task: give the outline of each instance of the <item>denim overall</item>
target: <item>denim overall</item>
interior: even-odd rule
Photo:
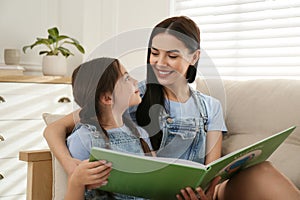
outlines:
[[[143,149],[141,148],[140,139],[135,136],[131,133],[127,127],[123,127],[119,129],[116,131],[110,132],[106,132],[108,133],[109,141],[101,134],[97,130],[95,126],[93,126],[85,124],[87,126],[91,133],[92,137],[92,146],[97,147],[106,148],[108,147],[113,150],[130,153],[140,155],[144,155]],[[85,197],[86,200],[108,200],[112,199],[123,200],[144,200],[144,198],[135,197],[122,194],[114,193],[109,193],[104,191],[98,190],[91,190],[86,192]]]
[[[160,118],[160,124],[163,134],[162,140],[159,151],[157,153],[157,157],[167,157],[178,158],[198,162],[203,164],[205,161],[206,143],[207,121],[207,112],[205,104],[201,97],[200,92],[193,90],[191,87],[190,89],[192,97],[195,102],[196,106],[199,111],[199,117],[194,118],[192,117],[187,118],[183,118],[179,116],[172,118],[170,116],[166,111],[162,111]]]

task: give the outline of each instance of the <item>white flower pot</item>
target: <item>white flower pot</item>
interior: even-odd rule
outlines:
[[[42,62],[42,71],[45,76],[65,76],[67,73],[67,61],[65,57],[61,55],[57,55],[59,56],[44,56]]]

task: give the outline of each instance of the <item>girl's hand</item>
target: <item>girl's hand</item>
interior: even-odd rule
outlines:
[[[197,187],[195,191],[191,188],[190,187],[186,187],[186,188],[181,190],[181,196],[180,194],[176,195],[177,199],[180,200],[201,200],[213,200],[214,192],[216,186],[219,182],[221,178],[222,177],[216,177],[212,182],[209,187],[206,193],[199,187]]]
[[[78,165],[82,162],[81,160],[70,157],[70,159],[65,159],[64,164],[64,166],[63,164],[65,170],[69,177],[70,176],[71,176]]]
[[[111,163],[106,163],[106,161],[102,160],[101,161],[89,162],[89,160],[84,160],[76,167],[74,171],[70,177],[70,181],[73,186],[81,187],[84,186],[88,185],[99,186],[107,184],[107,179],[111,170]]]

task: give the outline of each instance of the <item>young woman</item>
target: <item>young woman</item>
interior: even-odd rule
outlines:
[[[136,105],[141,102],[140,94],[137,85],[137,81],[131,77],[117,59],[107,58],[98,58],[80,65],[73,73],[72,79],[73,89],[73,93],[75,101],[81,108],[79,113],[81,122],[77,124],[73,132],[67,139],[67,144],[72,157],[83,160],[76,168],[69,180],[68,189],[65,199],[84,199],[85,186],[90,185],[98,186],[105,185],[111,169],[111,164],[104,161],[98,161],[94,163],[87,162],[90,155],[91,147],[95,146],[135,154],[142,155],[146,153],[150,153],[150,149],[146,141],[148,137],[147,133],[142,128],[138,127],[129,119],[123,116],[126,109],[130,106]],[[97,196],[97,199],[141,199],[120,194],[110,193],[98,190],[88,190],[85,195],[85,199],[93,199]]]
[[[219,102],[211,97],[202,94],[190,88],[188,83],[192,83],[195,79],[198,62],[200,55],[200,31],[196,24],[190,19],[186,17],[173,17],[167,19],[156,25],[150,36],[147,60],[147,78],[146,82],[142,82],[139,88],[144,97],[138,107],[134,115],[135,108],[131,108],[131,112],[133,116],[135,115],[137,123],[146,129],[151,136],[151,140],[154,150],[157,150],[157,156],[176,157],[195,161],[207,164],[221,156],[222,132],[226,131],[223,118],[221,106]],[[199,188],[195,192],[190,188],[183,189],[177,199],[197,199],[200,195],[201,199],[296,199],[300,198],[300,194],[296,187],[280,173],[269,162],[265,162],[240,172],[229,181],[218,185],[214,191],[208,190],[206,194]],[[278,182],[267,188],[262,185],[270,185],[273,181]],[[144,114],[149,112],[149,116]]]
[[[197,66],[200,55],[200,31],[196,24],[189,18],[182,16],[168,18],[155,26],[150,37],[147,60],[147,80],[140,83],[139,88],[143,97],[140,105],[129,110],[133,119],[149,133],[152,145],[158,156],[175,157],[201,162],[207,164],[221,156],[222,132],[226,131],[220,104],[217,100],[193,90],[189,85],[195,80]],[[275,169],[268,161],[249,168],[237,174],[233,178],[214,187],[218,180],[214,180],[211,188],[205,192],[200,188],[193,189],[188,187],[181,190],[181,193],[177,195],[177,199],[228,199],[232,200],[237,199],[300,199],[299,190],[282,174]],[[50,147],[68,172],[72,173],[76,162],[72,160],[66,149],[64,142],[65,136],[74,125],[74,119],[71,114],[46,128],[45,135]]]

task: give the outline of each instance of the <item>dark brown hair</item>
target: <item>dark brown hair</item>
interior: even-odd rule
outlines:
[[[107,92],[113,93],[114,87],[116,83],[121,75],[120,66],[118,59],[108,58],[98,58],[82,64],[77,68],[73,71],[72,78],[73,94],[75,102],[81,107],[80,116],[81,122],[86,123],[90,123],[98,119],[96,117],[101,115],[101,114],[98,102],[101,95]]]
[[[117,59],[111,58],[102,57],[86,62],[82,64],[73,71],[72,78],[73,94],[75,102],[81,107],[80,113],[79,114],[81,122],[89,124],[94,125],[106,141],[107,144],[109,140],[106,130],[99,124],[98,118],[102,113],[100,109],[99,103],[100,97],[104,94],[108,92],[112,94],[115,86],[119,78],[122,76],[120,64]],[[141,140],[142,147],[145,153],[150,152],[150,149],[143,139],[140,138],[140,135],[136,127],[133,122],[126,117],[123,116],[124,123],[128,126],[133,133]],[[111,148],[108,145],[107,148]]]
[[[159,116],[162,109],[165,109],[165,99],[164,90],[163,86],[159,84],[156,77],[150,64],[150,59],[152,43],[153,38],[158,34],[163,33],[167,33],[175,36],[178,40],[182,41],[189,50],[191,54],[192,53],[200,49],[200,32],[199,28],[194,21],[187,17],[183,16],[179,16],[177,17],[173,17],[166,19],[155,26],[151,33],[148,46],[147,63],[147,70],[146,91],[144,95],[141,103],[138,107],[136,113],[136,118],[138,124],[146,129],[150,135],[151,142],[155,151],[159,148],[162,137],[162,132],[159,126]],[[190,65],[187,72],[186,77],[188,83],[192,83],[195,79],[197,71],[198,60],[193,67]],[[159,106],[153,106],[155,105],[161,105]],[[151,109],[151,115],[150,112],[150,107]]]

